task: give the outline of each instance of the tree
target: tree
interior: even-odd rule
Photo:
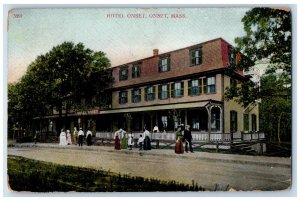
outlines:
[[[246,13],[242,20],[244,24],[245,36],[236,38],[235,41],[238,46],[238,50],[243,52],[250,60],[255,61],[266,61],[270,64],[268,69],[273,71],[274,73],[276,69],[281,69],[289,73],[291,72],[291,47],[292,43],[291,26],[291,12],[287,10],[284,10],[272,8],[254,8]]]
[[[262,77],[261,93],[263,94],[261,103],[260,107],[261,127],[264,131],[269,134],[269,139],[272,141],[276,141],[280,143],[282,141],[290,141],[291,139],[291,92],[290,77],[283,73],[280,74],[276,73],[271,74],[267,74]]]
[[[253,62],[242,63],[242,65],[237,65],[230,69],[231,71],[238,70],[247,70],[255,63],[267,63],[267,69],[261,81],[261,86],[250,81],[242,83],[239,88],[227,88],[225,95],[225,99],[234,99],[245,106],[254,102],[260,98],[262,102],[260,109],[262,125],[263,129],[270,134],[273,140],[275,135],[279,143],[281,140],[281,135],[286,135],[290,132],[291,112],[291,62],[291,44],[292,40],[291,29],[291,12],[287,9],[263,8],[254,8],[245,14],[242,20],[244,24],[245,36],[236,38],[235,41],[238,46],[235,50],[241,52]],[[276,133],[274,129],[276,127]]]
[[[59,122],[63,122],[62,115],[64,109],[66,118],[71,109],[78,111],[83,107],[83,102],[85,108],[89,108],[93,107],[101,102],[104,90],[109,87],[112,82],[111,74],[108,68],[110,67],[110,62],[103,52],[95,52],[87,48],[86,49],[82,43],[75,44],[71,42],[65,42],[60,45],[54,47],[46,54],[38,56],[34,62],[30,64],[26,73],[16,85],[20,88],[19,92],[24,111],[31,112],[31,114],[42,117],[46,114],[51,114],[54,108],[59,114]],[[64,123],[57,125],[57,129],[60,130]]]

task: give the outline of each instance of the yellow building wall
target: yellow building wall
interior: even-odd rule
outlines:
[[[229,134],[230,130],[230,111],[232,111],[232,110],[237,112],[237,120],[238,122],[237,127],[237,132],[244,131],[244,114],[248,113],[249,117],[249,131],[253,130],[252,129],[252,120],[251,115],[254,114],[256,115],[256,127],[258,131],[259,129],[259,108],[258,104],[252,104],[249,106],[245,108],[243,107],[238,103],[234,100],[230,100],[228,101],[224,101],[224,132]],[[225,75],[224,76],[224,90],[225,88],[230,86],[230,77]],[[240,85],[240,83],[237,84]]]

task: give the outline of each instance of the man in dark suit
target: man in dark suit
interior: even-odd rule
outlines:
[[[190,129],[190,125],[187,125],[185,130],[184,131],[185,147],[185,151],[188,152],[188,147],[189,145],[189,149],[191,153],[193,153],[192,142],[192,135]]]

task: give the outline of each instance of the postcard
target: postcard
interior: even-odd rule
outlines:
[[[292,173],[292,81],[292,9],[288,7],[223,7],[167,8],[146,6],[135,8],[98,7],[92,8],[16,8],[9,10],[7,28],[7,54],[8,58],[7,97],[7,192],[16,196],[20,193],[28,192],[32,193],[67,192],[74,196],[78,193],[158,192],[162,193],[173,192],[196,193],[200,196],[204,192],[252,192],[289,191],[293,188]]]

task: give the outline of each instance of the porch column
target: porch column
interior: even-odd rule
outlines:
[[[208,132],[209,140],[210,142],[211,136],[211,106],[207,106],[209,107],[206,107],[208,114]]]
[[[144,124],[144,112],[142,112],[142,132],[143,130],[145,125]]]
[[[187,110],[185,110],[185,126],[188,124],[187,119]]]
[[[220,131],[222,134],[223,130],[223,110],[220,106],[220,121],[219,119],[220,123]]]

